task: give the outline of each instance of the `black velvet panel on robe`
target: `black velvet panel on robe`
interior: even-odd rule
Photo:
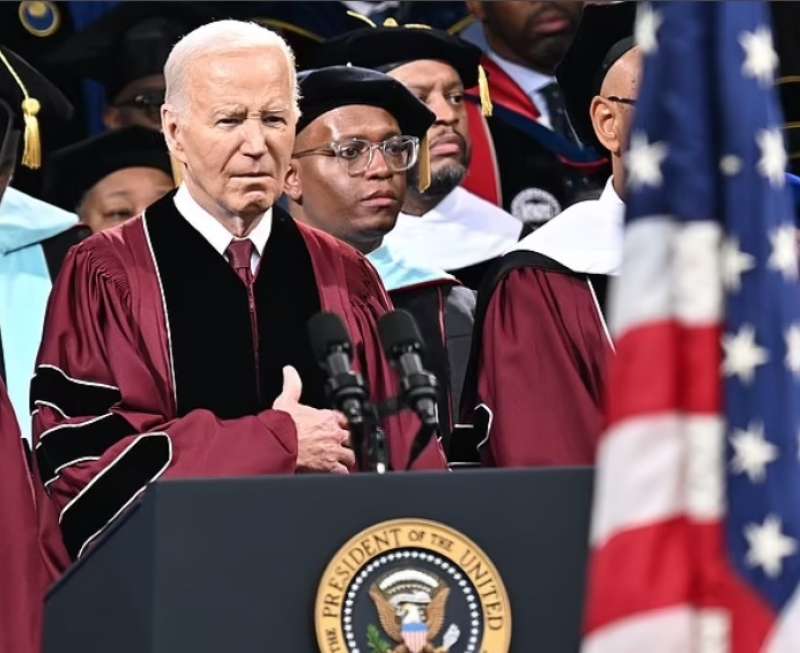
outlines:
[[[493,258],[475,264],[452,270],[447,270],[447,272],[455,277],[462,284],[468,288],[476,291],[480,288],[486,274],[500,258]]]
[[[147,210],[146,221],[163,288],[170,332],[179,417],[197,408],[208,409],[220,418],[229,419],[254,414],[270,407],[282,389],[282,366],[294,365],[303,380],[302,403],[316,407],[326,407],[323,373],[314,359],[307,331],[307,321],[320,310],[319,294],[308,249],[293,220],[277,206],[273,208],[272,230],[261,259],[253,289],[257,308],[261,394],[259,398],[247,289],[226,260],[177,212],[172,193],[161,199]]]
[[[395,307],[409,312],[414,318],[419,328],[425,347],[422,357],[423,363],[429,371],[435,374],[439,383],[439,397],[438,401],[439,421],[444,446],[448,443],[451,431],[451,416],[450,399],[451,395],[450,380],[451,376],[449,360],[442,330],[444,319],[444,303],[447,291],[451,287],[437,285],[395,290],[389,294]]]

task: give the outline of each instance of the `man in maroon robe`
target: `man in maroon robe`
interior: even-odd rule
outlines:
[[[625,173],[621,156],[627,146],[641,69],[641,54],[630,37],[610,46],[596,30],[572,46],[583,49],[582,66],[595,66],[594,75],[585,75],[584,104],[586,116],[576,114],[575,121],[592,125],[598,141],[611,155],[613,173],[599,199],[576,204],[524,239],[501,261],[480,291],[476,316],[476,331],[462,404],[467,419],[483,428],[476,438],[484,464],[496,466],[552,466],[593,464],[596,439],[603,427],[603,404],[607,362],[614,349],[597,298],[607,276],[618,275],[622,252]]]
[[[356,366],[364,373],[375,402],[397,394],[396,378],[380,351],[376,320],[392,307],[373,269],[356,251],[324,233],[295,222],[274,203],[281,194],[293,146],[297,109],[297,91],[291,51],[275,33],[254,24],[223,20],[197,29],[176,44],[166,64],[167,95],[161,118],[171,154],[183,164],[183,185],[130,221],[92,237],[71,251],[51,297],[32,393],[37,462],[53,511],[42,520],[42,530],[53,529],[56,513],[67,552],[49,551],[56,569],[77,557],[154,479],[256,475],[310,471],[348,473],[355,465],[343,415],[324,409],[324,378],[308,341],[306,322],[321,309],[340,315],[352,338]],[[415,429],[414,419],[402,414],[386,423],[393,468],[405,469]],[[444,458],[434,442],[418,458],[414,468],[444,468]]]
[[[419,147],[436,116],[400,82],[383,73],[355,66],[330,66],[300,74],[301,112],[295,148],[286,186],[290,214],[299,221],[321,229],[358,249],[375,267],[395,306],[408,311],[418,324],[425,345],[424,364],[438,378],[440,438],[446,451],[469,351],[475,294],[442,270],[413,264],[404,253],[382,242],[393,229],[407,192],[407,174],[420,158],[425,159],[430,152]]]

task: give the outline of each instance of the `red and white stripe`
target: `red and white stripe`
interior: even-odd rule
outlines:
[[[681,224],[664,215],[635,221],[626,231],[621,279],[613,291],[611,327],[618,347],[609,378],[609,421],[599,444],[591,542],[592,546],[583,653],[749,653],[759,650],[771,627],[772,617],[768,608],[735,576],[727,561],[725,541],[724,422],[721,413],[720,340],[723,311],[723,292],[719,268],[721,226],[710,221]]]

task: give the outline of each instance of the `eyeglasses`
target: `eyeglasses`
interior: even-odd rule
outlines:
[[[160,114],[160,108],[165,99],[165,92],[162,90],[153,90],[137,94],[129,99],[113,103],[117,107],[131,107],[144,111],[148,116],[158,118]]]
[[[402,172],[411,168],[417,161],[419,146],[419,140],[416,136],[393,136],[381,142],[375,143],[362,139],[354,139],[338,142],[332,142],[325,146],[306,150],[294,153],[292,157],[297,158],[313,155],[335,157],[346,164],[348,173],[352,175],[363,174],[371,165],[375,151],[380,149],[386,164],[392,172]]]
[[[636,99],[626,98],[615,96],[610,96],[603,98],[611,101],[616,102],[632,106],[636,106]]]

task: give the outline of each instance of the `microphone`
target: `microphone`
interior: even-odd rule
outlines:
[[[423,427],[413,443],[409,460],[408,469],[421,453],[438,430],[438,384],[436,376],[424,369],[420,355],[424,348],[417,325],[411,314],[403,310],[396,310],[382,316],[378,323],[379,334],[384,351],[392,364],[400,373],[402,401],[417,414],[422,423]]]
[[[351,362],[352,345],[344,325],[338,315],[328,312],[319,312],[308,321],[308,329],[312,347],[316,359],[327,375],[325,389],[326,395],[333,406],[345,415],[351,426],[363,424],[365,417],[364,405],[368,398],[368,392],[362,376],[353,370]]]

